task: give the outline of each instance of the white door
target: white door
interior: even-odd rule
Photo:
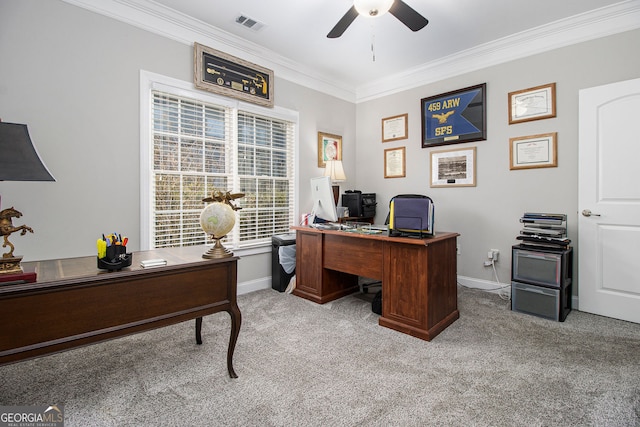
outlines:
[[[578,292],[579,310],[624,320],[640,323],[640,78],[627,81],[586,89],[580,91],[579,129],[579,198],[578,202],[579,258],[579,287]]]

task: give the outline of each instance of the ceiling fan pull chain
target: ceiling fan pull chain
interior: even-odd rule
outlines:
[[[373,39],[371,45],[372,58],[372,62],[375,62],[375,51]]]
[[[372,61],[375,62],[375,31],[373,31],[373,22],[372,24],[372,34],[371,45]]]

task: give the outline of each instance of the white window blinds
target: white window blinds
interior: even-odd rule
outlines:
[[[273,234],[288,232],[294,216],[294,155],[295,123],[186,97],[153,90],[151,113],[153,147],[152,158],[152,175],[150,180],[152,241],[153,247],[184,246],[211,243],[200,227],[199,217],[204,205],[202,200],[214,190],[244,193],[244,197],[233,202],[238,206],[236,225],[225,241],[225,245],[238,248],[270,242]]]

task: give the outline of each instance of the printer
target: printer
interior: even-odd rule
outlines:
[[[358,190],[348,190],[342,194],[342,205],[348,208],[350,217],[374,217],[376,213],[376,193],[363,193]]]

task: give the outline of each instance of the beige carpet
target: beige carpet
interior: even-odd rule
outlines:
[[[564,322],[555,322],[509,311],[509,304],[493,294],[459,287],[460,318],[430,343],[379,326],[365,299],[354,295],[322,306],[269,289],[238,297],[243,319],[234,365],[239,379],[228,378],[225,359],[229,330],[229,315],[222,313],[204,318],[202,346],[195,346],[191,322],[0,368],[0,405],[64,405],[66,426],[520,426],[640,426],[640,325],[572,311]]]

